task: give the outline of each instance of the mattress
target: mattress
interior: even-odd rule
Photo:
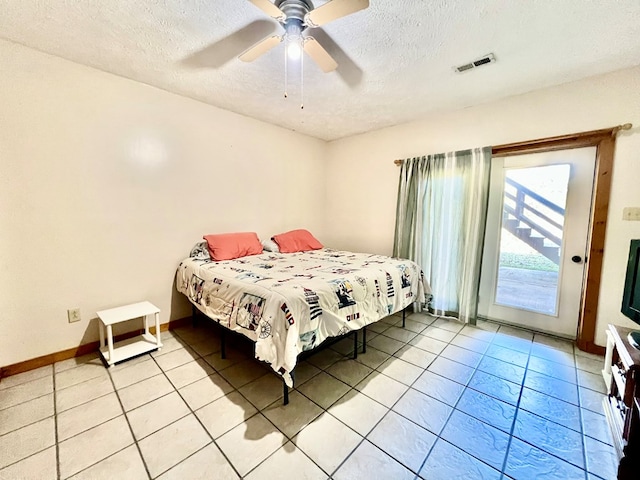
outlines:
[[[177,271],[176,286],[202,313],[229,329],[241,333],[256,343],[255,354],[256,358],[267,363],[284,378],[287,385],[292,386],[291,372],[300,353],[314,348],[328,338],[343,335],[377,321],[416,302],[425,303],[430,296],[430,289],[418,265],[412,261],[377,255],[325,249],[285,254],[271,252],[218,262],[193,258],[182,260]]]

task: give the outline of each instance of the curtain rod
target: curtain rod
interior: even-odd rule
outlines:
[[[493,146],[491,150],[500,150],[517,145],[532,144],[537,144],[543,142],[549,142],[561,140],[565,140],[575,138],[595,136],[599,135],[612,134],[614,135],[621,131],[629,130],[633,127],[631,123],[627,123],[611,128],[591,131],[574,134],[550,137],[523,142]],[[404,161],[403,159],[396,159],[393,163],[397,166],[401,166]]]

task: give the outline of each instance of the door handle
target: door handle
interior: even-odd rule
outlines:
[[[582,257],[578,255],[575,255],[571,257],[571,261],[578,264],[581,263],[582,263]]]

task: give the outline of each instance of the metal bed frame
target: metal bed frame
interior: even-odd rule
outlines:
[[[192,303],[192,321],[195,326],[197,323],[197,317],[198,313],[220,328],[220,351],[222,360],[226,358],[226,336],[227,332],[231,332],[249,340],[247,337],[238,332],[231,331],[225,327],[219,322],[208,317],[202,313]],[[357,359],[358,353],[358,330],[355,330],[342,336],[329,338],[313,349],[298,355],[298,359],[302,355],[308,356],[316,352],[328,340],[332,341],[327,346],[348,336],[353,335],[354,346],[353,359]],[[289,404],[289,388],[282,378],[283,387],[284,405]],[[363,343],[362,350],[362,354],[366,353],[366,324],[362,329],[362,339]],[[402,328],[405,328],[406,316],[406,309],[402,309]],[[295,382],[295,367],[290,373],[293,381]]]

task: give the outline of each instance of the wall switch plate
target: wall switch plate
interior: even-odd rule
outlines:
[[[623,210],[623,220],[626,221],[640,221],[640,207],[625,207]]]
[[[74,308],[68,310],[68,319],[69,323],[79,322],[81,319],[80,308]]]

